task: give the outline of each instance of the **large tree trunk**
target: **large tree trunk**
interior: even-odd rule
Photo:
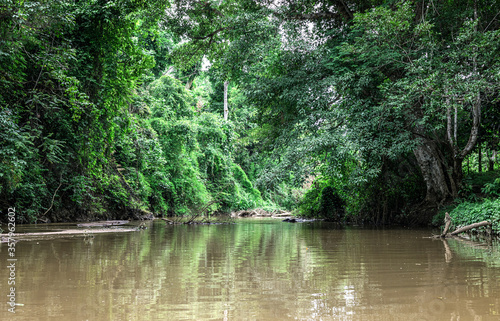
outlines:
[[[435,143],[431,141],[424,141],[424,143],[417,147],[414,151],[414,153],[423,176],[427,190],[425,198],[426,202],[431,203],[440,203],[452,196],[451,186],[447,183],[449,176],[445,170],[444,161],[441,153]]]
[[[463,159],[462,157],[458,155],[453,160],[453,167],[450,180],[452,184],[452,195],[454,198],[458,198],[458,192],[461,188],[462,186],[463,172]]]

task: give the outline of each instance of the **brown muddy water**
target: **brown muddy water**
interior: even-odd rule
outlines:
[[[15,244],[15,303],[15,314],[8,311],[10,297],[8,247],[6,243],[0,244],[0,302],[0,320],[290,320],[500,320],[500,257],[498,244],[453,240],[444,241],[426,238],[432,234],[431,230],[373,229],[338,229],[327,223],[286,223],[269,219],[242,219],[231,225],[167,226],[161,221],[151,222],[147,230],[135,232],[86,235],[41,240],[21,241]],[[31,232],[52,228],[46,226],[28,227]]]

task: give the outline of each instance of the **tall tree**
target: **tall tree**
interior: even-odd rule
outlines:
[[[323,1],[293,0],[280,2],[268,1],[206,2],[185,1],[177,1],[176,14],[169,17],[184,17],[183,24],[176,30],[192,40],[184,47],[198,49],[199,55],[208,54],[218,68],[227,70],[246,92],[248,97],[261,108],[261,116],[276,129],[271,137],[279,138],[289,147],[309,135],[328,132],[332,142],[337,141],[331,137],[347,137],[363,162],[365,176],[376,177],[386,159],[393,160],[412,154],[422,174],[426,187],[426,203],[435,205],[457,196],[462,177],[462,161],[476,145],[481,119],[481,110],[486,98],[498,94],[499,4],[491,0],[465,1],[459,0],[443,3],[428,1],[402,1],[398,2],[372,1]],[[331,145],[320,141],[315,146],[333,150]]]
[[[415,20],[414,8],[407,2],[394,9],[381,7],[355,17],[355,35],[350,44],[342,45],[339,62],[347,63],[348,71],[338,73],[344,81],[340,88],[346,97],[352,97],[350,101],[360,107],[345,109],[354,115],[351,125],[359,123],[363,113],[372,118],[379,134],[373,131],[374,137],[391,132],[395,136],[387,141],[391,148],[412,149],[417,160],[427,186],[426,200],[431,203],[441,202],[451,197],[457,197],[462,177],[462,161],[474,148],[478,139],[481,117],[482,96],[494,94],[499,91],[497,72],[499,65],[498,55],[494,54],[499,51],[498,30],[478,32],[479,21],[465,16],[458,28],[449,39],[442,36],[447,30],[438,30],[430,17],[420,15],[420,20]]]

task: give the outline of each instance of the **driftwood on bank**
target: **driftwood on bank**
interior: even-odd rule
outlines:
[[[127,220],[109,220],[107,221],[99,221],[95,222],[83,223],[77,224],[77,227],[107,227],[123,225],[127,224],[130,222]]]
[[[231,213],[231,217],[236,217],[234,218],[243,217],[287,217],[291,216],[291,213],[289,212],[284,211],[280,210],[276,211],[272,211],[270,212],[260,208],[256,208],[258,209],[252,209],[236,211]]]
[[[445,227],[442,234],[441,233],[441,237],[445,237],[448,232],[451,225],[451,218],[448,212],[446,212],[444,221],[445,223]]]
[[[449,234],[452,235],[456,235],[463,232],[476,228],[484,226],[491,226],[492,224],[491,222],[487,221],[482,221],[482,222],[471,224],[464,227],[458,229],[451,233]]]
[[[491,228],[492,223],[488,221],[484,221],[476,223],[471,224],[457,229],[449,234],[449,230],[451,226],[451,218],[448,212],[446,212],[444,221],[445,223],[445,227],[442,234],[438,236],[435,237],[438,237],[445,238],[449,236],[454,236],[472,229],[480,227],[487,226]]]
[[[274,214],[273,213],[272,217],[287,217],[291,216],[291,212],[282,212],[284,213]]]
[[[222,199],[217,199],[209,202],[201,209],[195,211],[193,210],[191,215],[183,217],[183,216],[174,219],[160,218],[165,222],[170,225],[191,224],[221,224],[230,223],[230,217],[226,216],[215,215],[214,212],[210,213],[210,207],[214,204],[219,203],[223,201]]]

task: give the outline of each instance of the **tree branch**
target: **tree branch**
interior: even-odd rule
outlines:
[[[337,18],[338,14],[330,12],[323,12],[319,13],[305,14],[300,14],[288,15],[287,18],[293,20],[313,20],[328,19],[332,19]]]
[[[218,33],[225,30],[229,29],[229,27],[222,27],[205,36],[198,37],[194,36],[190,36],[188,35],[191,39],[198,40],[204,40],[209,38],[211,39]]]
[[[484,226],[491,226],[492,224],[491,222],[487,221],[482,221],[482,222],[471,224],[458,229],[451,233],[450,234],[451,236],[456,235],[474,228],[476,228]]]
[[[53,195],[51,204],[49,208],[47,210],[42,216],[44,216],[50,211],[53,206],[54,201],[56,194],[58,190],[62,185],[62,180],[59,185],[55,191]]]

